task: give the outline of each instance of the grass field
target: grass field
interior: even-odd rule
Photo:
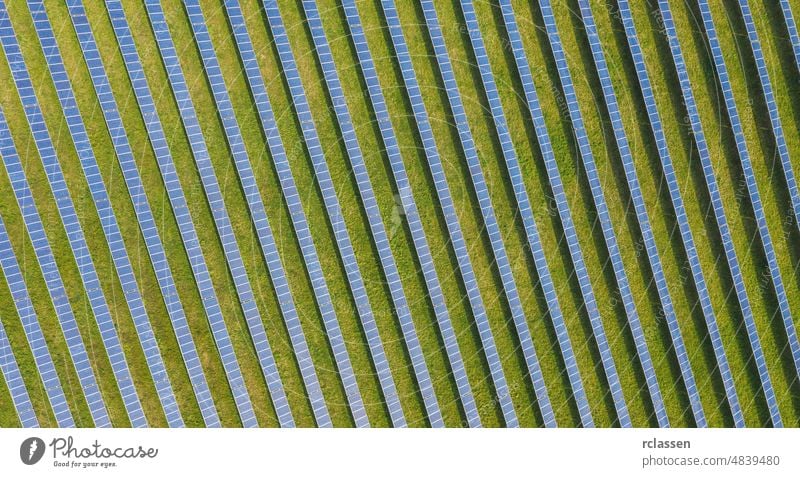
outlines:
[[[752,210],[695,0],[671,1],[732,234],[785,425],[800,426],[800,393]],[[747,426],[766,426],[768,417],[655,0],[630,2],[713,305],[730,359]],[[710,426],[733,425],[614,0],[591,0],[666,276]],[[622,170],[576,0],[552,2],[622,254],[672,426],[694,426]],[[635,426],[657,425],[578,153],[537,1],[513,0],[514,8],[594,289]],[[520,162],[529,196],[597,426],[618,424],[551,193],[498,6],[491,1],[473,0]],[[457,0],[436,0],[436,7],[559,425],[576,426],[579,422]],[[542,425],[420,9],[414,0],[396,2],[514,402],[523,427]],[[339,1],[317,1],[447,427],[464,426],[464,416]],[[359,9],[484,426],[504,424],[378,0],[359,0]],[[299,0],[278,1],[409,425],[429,425]],[[354,425],[221,0],[200,0],[335,427]],[[391,425],[260,0],[240,0],[371,423],[375,426]],[[161,0],[297,425],[314,426],[313,416],[181,0]],[[123,2],[260,425],[278,426],[142,0]],[[84,2],[168,254],[169,262],[224,426],[241,425],[161,177],[103,2]],[[45,1],[186,425],[204,425],[64,1]],[[800,235],[794,221],[754,62],[735,0],[710,0],[793,315],[800,316]],[[150,424],[167,425],[25,2],[5,1],[27,63]],[[115,427],[130,425],[5,59],[0,60],[0,97]],[[93,425],[7,176],[0,173],[0,208],[78,426]],[[800,82],[779,8],[770,0],[750,0],[779,106],[794,169],[800,168]],[[0,280],[0,313],[42,425],[56,425],[5,282]],[[7,389],[0,379],[0,427],[19,426]],[[800,0],[790,1],[800,15]]]

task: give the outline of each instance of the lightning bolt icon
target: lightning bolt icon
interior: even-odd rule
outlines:
[[[33,440],[30,445],[29,452],[29,459],[32,459],[33,456],[38,447],[38,444],[36,440]]]

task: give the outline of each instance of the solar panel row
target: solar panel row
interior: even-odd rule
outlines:
[[[199,3],[195,0],[184,1],[205,68],[223,126],[262,249],[278,298],[307,390],[313,406],[319,406],[318,401],[323,401],[321,411],[326,413],[320,387],[315,374],[312,360],[278,252],[255,177],[223,78],[221,69],[210,38]],[[369,427],[369,422],[340,326],[331,306],[330,313],[323,315],[324,324],[355,423],[359,427]],[[325,297],[329,296],[324,286]]]
[[[633,337],[640,363],[643,369],[654,407],[658,407],[656,403],[661,399],[651,360],[628,284],[605,199],[578,103],[567,62],[549,0],[539,0],[539,5],[550,45],[557,67],[561,88],[564,94],[582,162],[592,194],[593,200],[607,248]],[[628,428],[631,424],[630,417],[605,332],[595,304],[588,308],[594,334],[604,367],[620,425]]]
[[[659,0],[659,9],[683,95],[685,105],[703,170],[705,180],[719,230],[726,258],[736,293],[752,346],[754,338],[759,350],[758,336],[750,331],[755,331],[752,311],[728,224],[705,137],[689,77],[687,68],[678,39],[674,20],[667,0]],[[731,405],[734,422],[737,427],[744,427],[745,423],[738,400],[733,391],[734,381],[730,376],[730,383],[725,382],[728,401]]]
[[[35,428],[40,426],[32,405],[30,398],[8,338],[4,326],[0,320],[0,369],[12,398],[12,401],[22,426],[26,428]]]
[[[79,156],[81,165],[94,202],[121,286],[127,304],[160,402],[170,427],[183,427],[184,423],[144,304],[127,250],[104,182],[72,89],[47,13],[41,0],[29,0],[28,6],[33,18],[35,28],[47,62],[72,139]]]
[[[727,70],[709,7],[705,0],[698,0],[701,16],[722,91],[728,116],[730,120],[745,181],[754,212],[759,234],[770,271],[772,282],[787,335],[795,360],[800,359],[800,345],[798,341],[772,241],[767,224],[754,173],[752,167]],[[762,349],[754,320],[746,323],[754,356],[773,425],[777,427],[782,426],[782,420]]]
[[[380,131],[395,183],[409,228],[428,292],[434,311],[467,422],[470,427],[481,427],[481,422],[453,325],[452,325],[431,252],[418,211],[397,139],[391,121],[386,101],[381,88],[374,63],[368,46],[355,1],[351,0],[343,0],[342,4],[351,37],[355,47],[361,72],[366,84],[371,103]]]
[[[12,72],[18,93],[44,168],[48,171],[47,178],[66,232],[96,322],[99,328],[103,344],[108,356],[128,416],[134,428],[148,425],[128,367],[115,326],[111,318],[110,312],[73,203],[71,198],[37,99],[23,58],[6,10],[4,2],[0,1],[0,40]],[[56,86],[63,85],[67,80],[65,74],[53,77]],[[69,123],[70,134],[77,133],[74,123]]]
[[[509,178],[517,203],[517,211],[520,215],[539,278],[540,285],[548,305],[548,310],[556,333],[575,402],[584,427],[594,427],[594,422],[573,349],[541,242],[517,156],[510,134],[500,98],[472,2],[468,0],[460,2],[477,64],[495,126]],[[514,53],[516,58],[527,63],[523,51],[516,49]],[[505,14],[507,10],[513,15],[509,5],[500,3],[501,9]],[[548,140],[546,130],[544,130],[545,140]],[[515,22],[512,29],[516,27]]]
[[[12,247],[4,222],[0,216],[0,266],[9,289],[30,349],[32,353],[38,374],[42,381],[57,423],[59,427],[68,428],[75,427],[75,423],[49,350],[20,268]]]
[[[433,2],[429,1],[421,1],[421,7],[426,20],[428,35],[432,43],[436,59],[457,129],[463,152],[465,156],[486,229],[492,248],[496,265],[502,280],[503,287],[515,326],[526,365],[544,422],[547,427],[556,427],[555,418],[527,322],[496,218],[477,152],[457,85]],[[478,21],[471,17],[468,21]]]
[[[312,285],[319,309],[324,321],[335,320],[335,311],[298,191],[277,126],[264,81],[238,0],[226,0],[225,5],[228,18],[266,139],[294,229]],[[348,265],[345,270],[379,381],[383,392],[385,403],[394,427],[406,427],[406,422],[397,390],[372,310],[366,294],[366,290],[357,266]],[[345,264],[355,264],[355,258],[352,249],[340,250]]]
[[[794,54],[795,62],[800,73],[800,34],[798,34],[798,30],[790,4],[789,0],[780,0],[780,4],[785,23]],[[800,228],[800,222],[796,225]]]
[[[519,424],[494,338],[461,228],[433,134],[431,126],[402,29],[399,17],[393,0],[381,0],[381,5],[401,72],[407,95],[412,107],[416,124],[424,149],[429,168],[447,227],[451,245],[455,255],[482,345],[485,358],[490,371],[498,403],[508,427],[518,427]]]
[[[16,199],[19,207],[47,288],[64,336],[70,356],[85,396],[95,427],[111,427],[111,422],[97,382],[83,341],[81,336],[59,271],[42,222],[33,199],[32,193],[2,110],[0,108],[0,153]],[[0,11],[1,23],[4,11]],[[4,32],[0,25],[0,36]]]
[[[790,197],[793,204],[795,223],[800,223],[800,194],[798,190],[781,121],[777,103],[759,38],[749,6],[748,0],[739,0],[740,7],[758,72],[761,87],[768,110],[777,149],[783,169]],[[800,345],[784,292],[778,292],[782,316],[790,350],[792,354],[796,374],[800,379]],[[759,230],[765,249],[776,289],[783,289],[779,271],[772,268],[777,266],[777,261],[765,221],[757,219],[759,223]],[[756,212],[756,216],[761,215],[764,220],[763,212]],[[753,185],[753,190],[758,194],[757,186]]]
[[[385,277],[395,308],[405,343],[430,422],[433,427],[443,427],[444,423],[433,387],[432,381],[410,311],[394,256],[391,250],[387,233],[381,217],[379,208],[362,153],[330,49],[314,0],[302,2],[308,26],[315,46],[315,50],[334,109],[353,175],[356,182]],[[322,157],[316,170],[320,171],[324,170],[324,176],[318,175],[323,181],[330,181],[330,175]],[[339,203],[335,204],[334,216],[341,217]],[[351,247],[348,237],[343,234],[344,243],[347,248]],[[333,226],[334,230],[346,231],[343,222],[341,226]],[[303,116],[311,121],[310,111],[303,111]]]
[[[122,119],[81,0],[68,0],[69,13],[101,107],[104,117],[125,182],[147,249],[178,344],[202,416],[207,427],[216,427],[221,425],[212,397],[176,286],[163,243],[159,235],[154,216],[148,203],[144,188]]]
[[[161,56],[168,73],[168,77],[192,151],[205,195],[209,205],[228,266],[262,371],[268,388],[277,390],[279,395],[271,395],[277,413],[285,415],[288,405],[275,361],[243,262],[207,147],[169,29],[159,0],[146,0],[145,5]],[[301,369],[319,425],[326,425],[330,420],[312,364],[309,359],[300,361]],[[248,425],[257,425],[249,397],[247,403]],[[290,333],[301,331],[298,329],[290,329]]]
[[[705,427],[706,420],[694,375],[670,294],[663,268],[645,204],[632,154],[622,120],[622,116],[618,103],[589,2],[585,0],[579,0],[579,5],[584,25],[603,92],[605,103],[611,122],[617,147],[624,170],[634,208],[656,287],[684,384],[695,421],[699,427]],[[659,401],[654,407],[659,424],[663,427],[669,427],[669,422],[663,402]]]
[[[627,0],[618,0],[618,9],[626,34],[627,40],[648,116],[650,127],[655,139],[665,178],[680,234],[687,257],[692,277],[704,317],[720,375],[725,389],[727,402],[736,420],[741,419],[741,411],[728,360],[712,305],[708,288],[692,233],[675,171],[667,144],[665,132],[662,125],[651,83],[649,77],[630,8]],[[695,422],[700,428],[706,423],[698,419],[695,412]]]
[[[106,0],[106,6],[115,34],[152,146],[182,239],[217,349],[243,425],[251,427],[257,425],[256,419],[244,381],[211,279],[207,265],[200,246],[200,241],[189,211],[186,198],[180,183],[161,122],[122,6],[120,0]]]

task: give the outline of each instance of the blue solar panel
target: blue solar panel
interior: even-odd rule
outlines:
[[[65,339],[70,356],[88,405],[95,427],[111,427],[110,419],[94,374],[91,367],[86,349],[79,333],[77,323],[71,308],[68,297],[42,223],[33,199],[30,188],[3,113],[0,108],[0,154],[10,181],[37,259],[40,265],[45,282]],[[0,24],[0,36],[9,33]],[[0,13],[0,23],[4,17],[4,9]]]
[[[655,98],[638,38],[629,5],[627,0],[618,0],[620,18],[625,29],[630,52],[633,60],[649,120],[650,126],[654,136],[680,233],[703,314],[728,402],[737,423],[741,422],[741,411],[728,360],[712,305],[708,289],[690,226],[672,161],[668,148],[665,134],[657,107]],[[701,427],[705,424],[698,420],[695,412],[697,426]]]
[[[43,384],[55,417],[59,427],[66,428],[75,427],[75,422],[71,413],[38,319],[29,295],[20,267],[13,250],[3,221],[0,216],[0,266],[10,291],[30,348],[34,358],[35,365]]]
[[[478,67],[502,151],[504,160],[528,242],[537,270],[541,287],[548,304],[549,314],[552,319],[582,425],[586,427],[594,427],[594,421],[580,374],[572,345],[560,307],[555,289],[540,239],[517,156],[508,128],[506,119],[491,68],[472,2],[468,0],[460,2]],[[518,34],[511,6],[501,2],[501,11],[510,15],[507,21],[511,23],[510,33]],[[524,62],[523,66],[527,68],[527,61],[521,48],[521,43],[514,45],[512,39],[512,48],[517,61]],[[545,127],[541,127],[537,132],[543,136],[539,141],[550,141]],[[568,206],[565,201],[558,204],[569,214]],[[524,83],[525,88],[533,87],[533,83]]]
[[[311,1],[303,1],[306,19],[315,45],[315,51],[323,72],[328,92],[332,102],[353,175],[367,216],[371,232],[397,314],[401,329],[428,415],[428,419],[433,427],[443,427],[444,423],[434,391],[431,378],[412,318],[401,280],[375,196],[334,62],[315,3]],[[341,247],[348,249],[352,248],[334,191],[331,187],[329,201],[334,231],[339,231]],[[323,156],[319,155],[315,160],[320,183],[330,181],[330,175]],[[301,120],[313,121],[307,107],[300,107]],[[315,133],[308,145],[319,144]],[[302,88],[297,88],[297,95],[302,95]],[[305,103],[305,97],[300,100]]]
[[[710,155],[692,90],[687,68],[683,57],[671,11],[667,0],[659,0],[659,7],[676,69],[699,155],[703,168],[707,187],[720,233],[728,265],[750,341],[765,393],[773,394],[764,359],[752,314],[752,311],[728,224],[712,165]],[[740,428],[745,425],[737,399],[733,408],[734,423]],[[774,401],[769,399],[771,408],[776,409]],[[729,403],[732,396],[728,391]]]
[[[592,194],[595,207],[619,289],[633,337],[640,363],[645,374],[651,398],[655,403],[660,397],[651,360],[628,284],[607,205],[601,186],[601,181],[594,160],[589,141],[578,104],[576,95],[550,2],[546,0],[539,0],[539,4],[551,48],[557,67],[561,86],[563,90],[578,148]],[[605,335],[600,320],[591,320],[599,333],[595,332],[601,354],[605,353],[604,362],[610,363],[606,372],[620,423],[624,428],[631,425],[630,419]],[[597,313],[596,305],[589,308],[590,315]]]
[[[602,48],[590,5],[586,0],[579,0],[581,13],[593,56],[596,69],[602,85],[606,107],[611,120],[617,147],[619,152],[646,251],[672,342],[697,427],[706,427],[706,419],[685,345],[675,312],[664,272],[637,175],[633,157],[623,125],[622,118],[611,78]],[[661,427],[670,426],[662,400],[654,407]]]
[[[137,51],[120,0],[106,0],[106,6],[126,67],[159,167],[182,239],[202,301],[217,349],[243,425],[247,427],[257,427],[256,418],[232,344],[200,245],[200,241],[187,206],[187,201],[179,180],[162,125]],[[276,372],[268,377],[268,384],[273,401],[285,402],[285,395],[279,377]],[[162,28],[167,27],[162,22]]]
[[[799,73],[800,71],[800,36],[789,1],[790,0],[780,0],[780,4],[787,30],[789,34],[789,38],[794,52],[795,62]],[[800,222],[796,225],[800,228]]]
[[[184,423],[141,295],[113,208],[99,169],[85,126],[78,109],[76,99],[66,72],[44,5],[41,0],[29,0],[28,5],[33,17],[35,29],[44,52],[51,75],[55,82],[56,90],[75,146],[97,211],[99,215],[117,274],[151,375],[169,427],[183,427]]]
[[[7,387],[11,395],[14,406],[21,424],[24,428],[35,428],[39,427],[39,423],[34,411],[27,389],[23,380],[4,327],[0,320],[0,370],[4,376]]]
[[[237,292],[239,300],[265,379],[270,390],[275,390],[275,396],[271,393],[276,411],[287,427],[294,425],[282,385],[275,361],[243,262],[223,199],[220,186],[216,177],[183,72],[159,0],[146,0],[145,4],[156,39],[181,116],[187,134],[203,187]],[[325,427],[331,424],[320,386],[304,341],[297,338],[302,332],[297,324],[293,327],[287,324],[295,353],[299,356],[300,368],[318,424]],[[288,290],[278,290],[279,301],[286,301]],[[200,13],[189,8],[188,12],[190,16]]]
[[[465,415],[467,424],[471,427],[481,427],[481,422],[478,410],[458,344],[456,334],[451,322],[429,245],[427,240],[404,164],[398,141],[392,125],[388,109],[379,81],[376,70],[361,23],[355,0],[343,0],[342,4],[352,39],[357,53],[360,69],[367,85],[367,89],[391,166],[392,172],[420,265],[442,338]]]
[[[70,15],[101,107],[139,224],[162,294],[166,307],[200,411],[207,427],[216,427],[221,424],[201,364],[167,258],[166,251],[159,235],[155,219],[148,203],[144,188],[109,81],[84,9],[80,0],[68,0],[68,6]]]
[[[701,16],[725,102],[726,109],[730,120],[744,177],[754,212],[759,234],[770,271],[770,275],[795,361],[795,365],[800,365],[797,360],[800,359],[800,349],[789,306],[762,204],[745,139],[724,60],[709,7],[705,0],[698,0]],[[754,321],[746,323],[748,333],[770,413],[773,425],[777,427],[782,425],[781,417]]]
[[[308,273],[311,280],[317,303],[324,320],[335,319],[333,305],[309,227],[286,154],[283,143],[280,139],[274,115],[260,71],[253,46],[238,1],[225,1],[225,6],[244,69],[270,150],[272,160],[275,167]],[[395,427],[405,427],[406,422],[392,374],[370,305],[367,299],[363,281],[356,267],[345,267],[348,278],[367,342],[392,422]],[[345,264],[355,259],[352,250],[345,250],[347,258]]]
[[[429,168],[446,223],[451,243],[465,288],[494,386],[498,402],[508,427],[518,427],[519,424],[503,369],[471,262],[442,164],[419,86],[396,8],[392,0],[381,0],[382,11],[386,20],[395,53],[401,70],[406,91],[413,110],[416,125],[422,141]]]
[[[794,211],[795,224],[800,224],[800,194],[797,187],[789,153],[784,134],[777,103],[758,35],[747,0],[739,0],[740,7],[757,68],[764,98],[767,106],[777,149],[783,169]],[[779,302],[790,349],[793,358],[796,374],[800,379],[800,344],[785,296],[781,299],[781,294],[786,292],[778,292]],[[774,286],[778,289],[784,289],[777,267],[777,262],[768,229],[764,220],[759,220],[759,229],[768,259],[768,264],[773,275]],[[758,192],[757,188],[753,185],[753,190],[757,196]],[[764,219],[763,212],[755,212]]]
[[[0,1],[0,40],[12,72],[19,96],[25,106],[24,110],[33,136],[53,194],[95,319],[129,418],[133,427],[147,426],[147,421],[138,396],[103,292],[80,224],[43,117],[15,35],[6,11],[4,2]],[[80,133],[76,123],[81,121],[73,104],[72,109],[65,113],[70,133],[78,146],[74,135]],[[66,72],[53,72],[53,78],[58,90],[60,102],[66,99],[64,88],[58,88],[67,83]],[[53,59],[55,44],[53,41],[50,47],[44,51],[49,64]],[[33,22],[39,29],[42,19],[37,15]],[[81,154],[82,166],[88,159],[85,154]],[[98,211],[108,204],[97,204]],[[92,175],[100,175],[95,166]],[[129,289],[125,288],[127,298]]]
[[[316,416],[324,422],[328,414],[315,372],[311,356],[290,291],[289,286],[251,165],[226,86],[223,79],[222,72],[209,35],[199,3],[195,0],[184,0],[200,53],[205,66],[206,75],[211,86],[219,115],[223,119],[224,129],[260,243],[264,257],[278,295],[278,299],[312,405]],[[311,279],[317,286],[314,291],[326,306],[323,321],[356,426],[369,428],[369,422],[339,323],[335,314],[314,247],[313,241],[309,240],[309,251],[302,247],[304,253],[310,252],[315,260],[312,266],[318,274]]]

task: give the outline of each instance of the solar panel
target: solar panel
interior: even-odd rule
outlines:
[[[798,34],[798,30],[790,4],[789,0],[780,0],[780,4],[785,23],[794,54],[796,64],[799,72],[800,72],[800,35]]]
[[[491,202],[488,190],[462,102],[434,6],[433,1],[421,1],[421,7],[426,20],[429,37],[433,46],[440,73],[448,98],[465,158],[469,169],[472,181],[492,248],[497,268],[502,280],[504,290],[512,316],[529,375],[531,379],[544,422],[547,427],[556,427],[555,418],[539,363],[513,276],[501,234]],[[480,71],[484,76],[487,71]],[[469,9],[464,16],[468,16]]]
[[[678,39],[673,17],[667,0],[658,0],[664,28],[666,32],[677,73],[702,166],[712,206],[719,229],[726,258],[749,338],[765,393],[772,389],[770,383],[754,322],[751,307],[728,225],[705,138],[686,66]],[[737,405],[733,410],[734,421],[738,428],[745,425],[737,399]],[[773,400],[770,408],[777,410]],[[729,401],[732,396],[728,393]]]
[[[762,204],[745,139],[724,60],[709,7],[705,0],[698,0],[701,16],[722,91],[728,116],[731,124],[744,177],[754,212],[759,234],[767,261],[773,286],[796,366],[800,366],[800,349],[789,306]],[[782,425],[782,421],[758,336],[754,321],[746,324],[753,351],[773,425],[777,427]]]
[[[282,416],[285,425],[290,426],[294,424],[289,418],[290,411],[282,387],[276,384],[280,379],[276,364],[244,265],[223,199],[220,186],[216,177],[183,72],[159,0],[146,0],[145,4],[156,39],[182,119],[217,231],[239,299],[240,304],[266,381],[270,390],[276,389],[278,400],[274,395],[276,413]],[[295,353],[299,358],[300,369],[319,426],[329,426],[331,422],[310,356],[304,359],[303,342],[298,341],[298,336],[302,331],[287,324]],[[285,301],[288,290],[278,290],[279,301]],[[190,16],[195,13],[187,9]]]
[[[91,414],[95,427],[111,427],[111,422],[97,382],[89,361],[88,355],[71,308],[68,297],[42,223],[4,115],[0,108],[0,153],[31,242],[67,345],[68,350]],[[5,17],[5,10],[0,10],[0,36],[9,33],[3,27],[2,22]]]
[[[12,397],[12,401],[22,426],[26,428],[39,428],[39,423],[34,411],[27,389],[23,380],[4,327],[0,320],[0,370],[4,376],[7,387]]]
[[[278,299],[312,405],[318,418],[325,422],[327,413],[308,347],[294,303],[291,296],[288,282],[268,220],[264,206],[225,83],[220,66],[211,41],[199,3],[195,0],[184,0],[196,41],[205,67],[206,75],[212,90],[219,116],[223,119],[224,129],[254,224],[273,283],[278,294]],[[313,256],[314,262],[307,266],[315,271],[311,281],[318,286],[314,287],[315,297],[324,305],[323,322],[356,426],[369,427],[369,421],[341,329],[334,311],[312,240],[309,235],[306,247],[300,246],[305,256]],[[309,228],[304,221],[305,229]]]
[[[739,4],[758,71],[761,87],[768,110],[777,149],[783,169],[794,212],[795,225],[800,224],[800,194],[797,187],[789,153],[784,134],[777,103],[759,38],[747,0],[739,0]],[[798,378],[800,378],[800,345],[785,295],[785,291],[778,293],[783,321]],[[759,229],[776,289],[784,289],[777,267],[777,262],[773,246],[765,220],[763,211],[755,213],[762,216],[758,221]],[[748,186],[752,187],[751,194],[755,193],[756,198],[755,202],[760,203],[757,199],[758,193],[757,187],[748,182]]]
[[[103,226],[103,230],[122,289],[127,304],[160,402],[170,427],[183,427],[184,423],[141,295],[113,208],[99,169],[85,126],[77,106],[77,102],[69,80],[43,3],[39,0],[29,0],[28,5],[34,20],[34,25],[56,88],[64,115],[97,211]]]
[[[147,421],[138,396],[103,292],[80,224],[43,117],[25,64],[5,7],[4,2],[0,1],[0,40],[13,75],[14,81],[20,98],[43,165],[48,172],[47,177],[79,271],[95,320],[97,324],[128,416],[133,427],[147,427]],[[52,72],[54,82],[59,91],[59,101],[65,101],[63,85],[67,82],[66,72]],[[69,131],[76,143],[75,135],[79,132],[74,119],[78,112],[66,110]],[[56,43],[52,42],[51,48],[44,50],[49,64],[53,58],[51,52]],[[38,29],[42,19],[38,16],[33,20]],[[107,204],[97,204],[98,212]],[[88,158],[81,155],[82,166]],[[93,194],[97,192],[96,187],[90,187]],[[129,290],[125,289],[127,299]],[[114,256],[115,262],[119,256]]]
[[[690,226],[672,161],[667,145],[666,136],[661,121],[652,87],[647,70],[630,8],[627,0],[618,0],[618,11],[625,30],[629,48],[634,64],[640,88],[648,115],[650,127],[655,139],[665,178],[678,225],[681,238],[687,257],[692,277],[704,317],[729,406],[733,412],[735,422],[743,424],[738,397],[734,384],[730,367],[712,305],[708,289]],[[697,427],[703,427],[703,422],[699,421],[695,412]]]
[[[38,372],[43,384],[55,417],[59,427],[66,428],[75,427],[75,422],[71,413],[38,319],[29,295],[20,267],[13,250],[2,217],[0,217],[0,265],[13,300]]]
[[[317,303],[324,320],[335,319],[333,305],[309,227],[286,154],[284,145],[280,138],[274,115],[258,64],[253,46],[238,1],[225,1],[228,19],[232,29],[242,63],[267,141],[283,194],[303,256],[304,262],[311,281]],[[345,269],[359,316],[391,420],[395,427],[406,427],[406,421],[392,374],[369,301],[366,297],[366,289],[357,268],[347,265]],[[351,250],[345,250],[347,258],[343,263],[349,263],[355,258]]]
[[[143,118],[181,236],[184,248],[187,254],[214,340],[243,425],[249,427],[257,426],[256,418],[221,310],[201,248],[199,239],[187,205],[187,201],[179,180],[162,125],[126,18],[120,0],[106,0],[106,7]],[[276,371],[268,377],[267,382],[276,410],[282,407],[286,400],[279,377]]]
[[[367,90],[391,167],[393,177],[398,191],[405,218],[408,224],[412,239],[445,348],[467,422],[470,427],[481,427],[481,420],[459,347],[455,331],[451,322],[429,246],[404,164],[398,141],[393,128],[386,103],[360,19],[355,0],[343,0],[342,4],[349,29],[356,51],[361,72],[367,86]]]
[[[447,181],[419,86],[396,8],[392,0],[381,0],[381,6],[389,31],[393,46],[402,75],[408,98],[413,110],[416,126],[421,138],[429,168],[436,189],[438,201],[445,219],[451,244],[453,248],[481,342],[495,390],[496,396],[507,426],[518,428],[519,424],[502,366],[472,265]]]
[[[417,380],[431,425],[435,427],[444,427],[440,408],[434,392],[432,381],[410,311],[398,270],[381,217],[378,205],[338,75],[317,8],[314,2],[302,1],[305,15],[315,47],[315,51],[324,76],[327,88],[334,110],[350,164],[350,169],[356,182],[385,277],[395,308],[407,349]],[[329,201],[334,233],[339,231],[343,248],[352,248],[341,213],[340,206],[336,200],[335,191],[331,188]],[[323,155],[314,158],[320,184],[331,180]],[[301,121],[313,120],[307,107],[300,106]],[[297,88],[297,96],[303,95],[302,88]],[[319,141],[315,136],[309,144],[315,144]],[[279,15],[276,7],[275,13]]]
[[[498,91],[472,2],[462,0],[461,5],[477,65],[481,74],[481,79],[502,151],[503,157],[517,204],[517,208],[524,226],[528,243],[536,266],[540,284],[548,305],[549,314],[554,326],[570,383],[583,427],[594,427],[594,421],[580,374],[574,352],[542,246],[517,156],[512,141]],[[503,13],[509,12],[511,25],[510,31],[518,35],[510,6],[501,1],[500,6]],[[512,48],[516,58],[527,66],[527,62],[519,42],[515,46],[512,39]],[[559,207],[569,216],[569,209],[565,197],[558,197],[557,202]],[[537,131],[542,136],[539,141],[549,141],[548,134],[542,123]],[[580,270],[585,282],[591,287],[585,267],[575,267]],[[567,241],[571,248],[580,246],[571,241]],[[526,90],[534,84],[522,82]],[[560,177],[555,179],[560,182]]]
[[[588,1],[578,0],[584,25],[590,45],[595,65],[602,87],[606,106],[612,125],[615,139],[625,174],[648,259],[670,335],[695,421],[699,427],[706,427],[706,420],[694,375],[672,301],[648,215],[629,144],[622,121],[622,117],[591,9]],[[655,407],[658,420],[662,427],[668,427],[669,423],[662,400]]]
[[[83,6],[80,0],[68,0],[67,4],[70,16],[100,104],[138,221],[166,307],[201,414],[207,427],[219,427],[220,421],[212,397],[176,286],[163,243],[160,238],[153,213],[148,203],[144,188],[110,84]]]

